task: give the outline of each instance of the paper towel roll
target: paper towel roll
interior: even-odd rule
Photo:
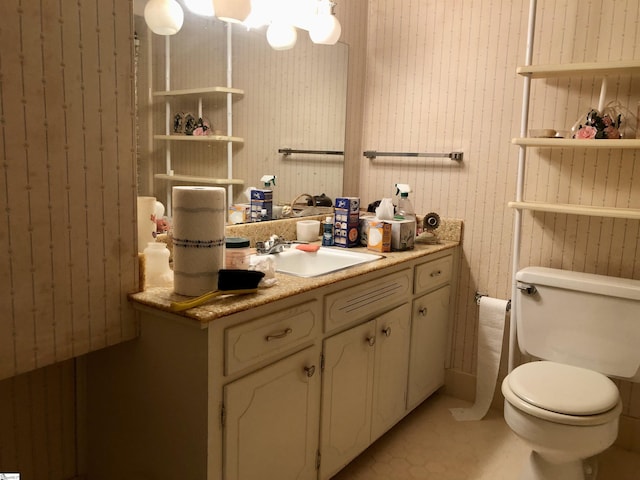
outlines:
[[[496,385],[502,347],[505,321],[508,301],[484,296],[480,300],[478,338],[478,349],[475,404],[469,408],[453,408],[449,410],[457,421],[480,420],[486,415],[491,404]]]
[[[137,196],[137,221],[138,243],[138,252],[143,252],[149,242],[154,242],[157,226],[155,220],[155,208],[156,198],[149,196]]]
[[[225,231],[225,189],[217,187],[180,186],[172,188],[173,220],[174,271],[174,291],[179,294],[190,296],[198,296],[209,291],[217,290],[218,276],[219,269],[223,268]]]

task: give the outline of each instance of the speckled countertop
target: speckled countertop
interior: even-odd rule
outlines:
[[[268,288],[260,288],[257,293],[242,295],[225,295],[218,297],[207,304],[181,312],[170,312],[173,314],[192,319],[202,323],[206,323],[215,319],[260,306],[281,299],[340,281],[395,265],[400,263],[455,247],[460,244],[462,233],[462,222],[458,220],[448,220],[443,223],[438,232],[441,243],[433,245],[419,244],[412,250],[400,252],[391,252],[383,253],[381,259],[322,276],[310,278],[305,278],[282,274],[276,274],[277,284]],[[152,288],[145,291],[132,294],[128,297],[136,305],[148,307],[170,313],[169,306],[171,302],[184,300],[190,298],[175,294],[171,288]],[[348,250],[374,253],[363,247]]]

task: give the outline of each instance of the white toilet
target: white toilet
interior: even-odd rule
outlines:
[[[511,429],[531,446],[532,452],[519,480],[576,480],[595,479],[595,466],[589,459],[611,446],[618,435],[618,422],[622,407],[618,389],[608,376],[640,382],[640,281],[539,267],[529,267],[517,272],[518,298],[514,299],[518,342],[521,351],[539,360],[521,365],[513,370],[502,382],[502,391],[505,397],[504,417]]]

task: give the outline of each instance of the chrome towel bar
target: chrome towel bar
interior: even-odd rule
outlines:
[[[320,150],[309,150],[299,149],[283,148],[278,149],[278,153],[284,154],[286,156],[293,154],[307,154],[328,155],[344,155],[344,151]]]
[[[431,157],[448,158],[455,161],[463,161],[463,152],[430,153],[428,152],[379,152],[374,150],[372,151],[364,151],[363,155],[371,160],[381,156],[388,157]]]

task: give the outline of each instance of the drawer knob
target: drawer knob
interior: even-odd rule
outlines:
[[[369,346],[374,346],[376,342],[376,337],[374,336],[370,336],[372,337],[367,337],[366,340]]]
[[[389,337],[391,334],[391,327],[389,326],[385,327],[387,328],[382,329],[382,333],[386,336]]]
[[[419,314],[422,316],[426,316],[427,314],[427,308],[425,307],[421,307],[419,310]]]
[[[314,374],[316,369],[315,365],[310,365],[312,366],[306,366],[304,367],[304,371],[307,377],[312,377]]]
[[[286,329],[279,333],[268,335],[265,337],[266,341],[270,341],[278,339],[281,339],[291,334],[292,333],[292,329],[290,328],[286,328]]]
[[[440,270],[435,271],[431,272],[430,276],[433,277],[437,277],[441,275],[442,273],[442,271]]]

